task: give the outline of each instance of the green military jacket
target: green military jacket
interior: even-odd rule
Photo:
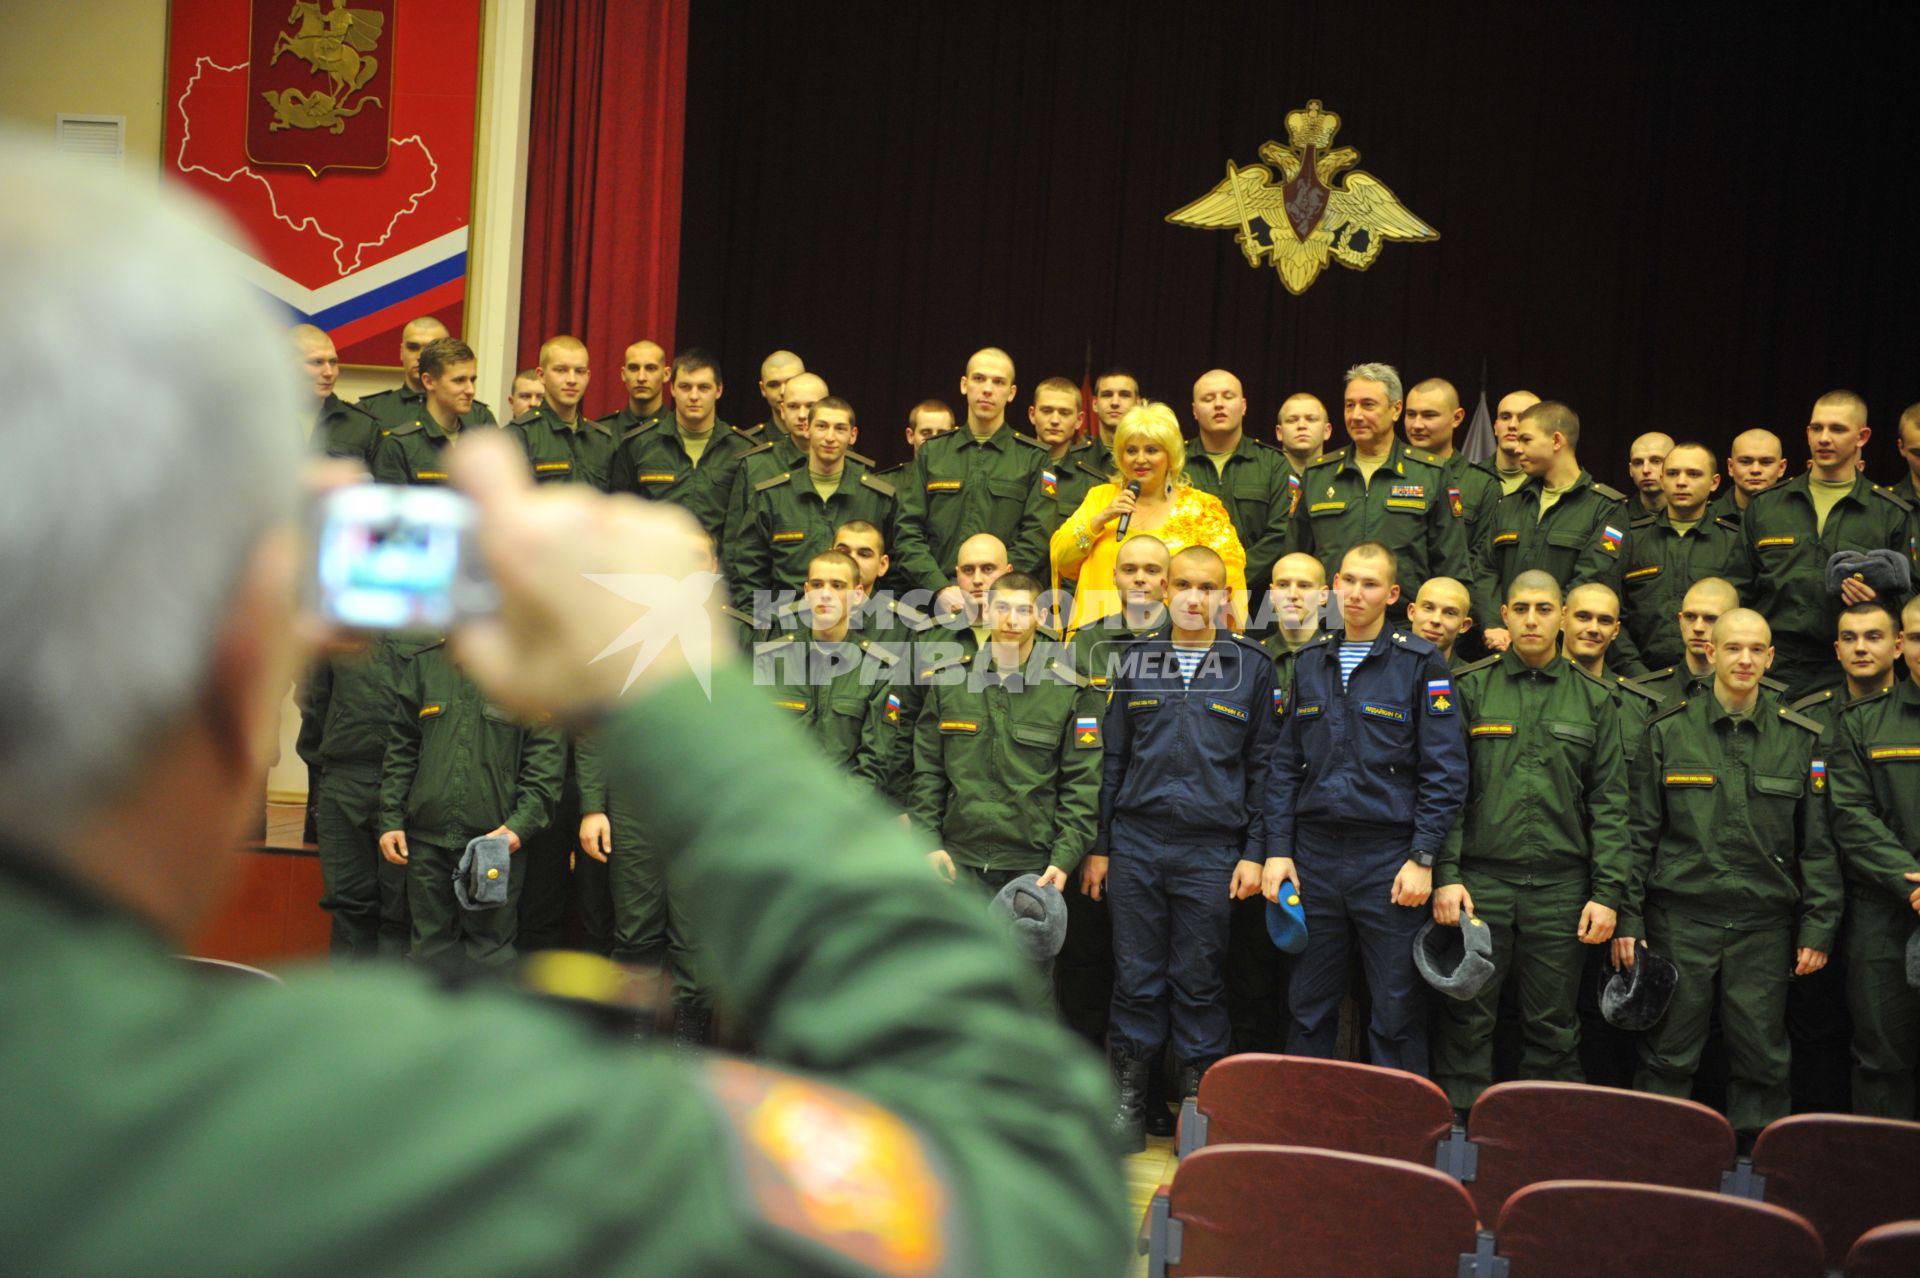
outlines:
[[[850,632],[855,637],[887,645],[896,652],[905,653],[914,641],[935,629],[934,620],[924,612],[903,602],[882,584],[873,597],[863,599],[853,611],[850,621]],[[772,636],[784,638],[805,635],[810,625],[806,602],[802,597],[777,606],[766,629]]]
[[[755,646],[754,681],[771,694],[772,703],[804,728],[834,766],[883,791],[899,758],[901,742],[911,740],[911,726],[901,723],[901,677],[896,677],[906,658],[898,650],[852,634],[845,642],[829,643],[794,635]]]
[[[1583,469],[1570,490],[1557,499],[1542,519],[1539,511],[1544,482],[1535,476],[1497,502],[1482,531],[1482,541],[1475,547],[1470,588],[1473,615],[1487,628],[1496,628],[1509,583],[1524,570],[1541,569],[1554,577],[1565,591],[1585,582],[1599,582],[1621,592],[1620,565],[1630,518],[1625,496],[1615,489],[1597,482]]]
[[[1468,562],[1467,521],[1453,514],[1442,465],[1432,454],[1410,449],[1397,438],[1369,486],[1347,447],[1324,454],[1305,474],[1292,534],[1296,549],[1320,559],[1330,582],[1338,573],[1343,556],[1354,545],[1371,539],[1395,550],[1402,600],[1411,601],[1427,577],[1442,575],[1464,580]]]
[[[1729,479],[1713,497],[1708,504],[1706,513],[1708,518],[1729,520],[1736,528],[1742,523],[1744,513],[1738,503],[1735,485]]]
[[[616,412],[598,419],[598,423],[607,427],[613,434],[616,444],[640,426],[654,424],[672,417],[672,409],[663,397],[659,407],[647,414],[636,413],[630,403]]]
[[[326,456],[354,460],[370,468],[373,451],[382,431],[380,423],[357,404],[348,402],[331,393],[319,408],[310,442],[314,451]]]
[[[1461,819],[1435,864],[1434,885],[1466,884],[1470,893],[1481,876],[1523,886],[1585,882],[1589,899],[1617,911],[1624,906],[1628,882],[1627,773],[1616,692],[1558,655],[1537,671],[1511,651],[1470,664],[1453,682],[1467,728],[1470,771],[1468,795]]]
[[[443,642],[435,642],[401,657],[405,665],[398,671],[381,783],[380,830],[405,830],[409,836],[458,849],[471,839],[504,825],[525,842],[550,827],[558,807],[566,757],[563,735],[551,727],[529,727],[487,701],[476,685],[456,668]]]
[[[362,651],[329,653],[316,661],[297,698],[302,717],[295,752],[312,769],[377,770],[382,765],[393,719],[393,699],[397,677],[395,649],[398,640],[374,639]]]
[[[1051,865],[1070,872],[1092,848],[1097,831],[1103,754],[1100,728],[1107,696],[1073,668],[1071,654],[1059,643],[1040,639],[1022,671],[1004,675],[992,669],[990,644],[967,660],[951,660],[932,669],[915,726],[909,812],[920,831],[964,867],[1039,873]]]
[[[1469,560],[1473,549],[1478,543],[1481,531],[1503,493],[1499,478],[1489,465],[1468,462],[1462,453],[1456,451],[1442,463],[1449,504],[1456,517],[1465,519]]]
[[[809,562],[815,555],[833,548],[835,529],[848,521],[863,520],[879,528],[887,544],[892,544],[896,502],[894,486],[873,476],[865,465],[850,458],[844,461],[838,488],[831,497],[822,498],[813,483],[805,459],[797,469],[785,470],[748,484],[736,520],[729,521],[721,559],[735,605],[749,610],[756,591],[770,596],[803,587]]]
[[[383,428],[390,430],[427,416],[424,391],[411,390],[404,383],[399,387],[362,396],[356,403],[359,408],[376,419]],[[489,405],[476,399],[460,420],[463,427],[499,425]]]
[[[898,572],[910,587],[936,592],[951,584],[959,547],[968,536],[991,532],[1008,547],[1010,566],[1046,581],[1050,576],[1050,549],[1044,532],[1047,501],[1039,475],[1050,460],[1044,447],[1004,425],[985,441],[977,440],[965,425],[934,437],[920,447],[899,490],[894,561]]]
[[[1771,624],[1775,646],[1814,652],[1830,650],[1841,604],[1827,589],[1825,577],[1827,560],[1836,552],[1892,549],[1914,562],[1916,526],[1913,508],[1898,492],[1860,477],[1829,513],[1824,533],[1819,533],[1808,471],[1755,496],[1741,525],[1746,551],[1744,570],[1736,583],[1744,604],[1762,613]]]
[[[553,1005],[532,1003],[496,987],[446,990],[399,963],[290,973],[288,984],[209,982],[171,957],[181,946],[85,888],[27,868],[29,853],[0,853],[0,962],[33,976],[0,987],[0,1019],[14,1040],[0,1061],[0,1093],[10,1098],[10,1180],[0,1251],[18,1273],[431,1274],[622,1273],[677,1278],[722,1274],[827,1276],[1119,1274],[1132,1248],[1124,1181],[1104,1137],[1111,1090],[1104,1067],[1057,1023],[1032,1013],[1019,963],[984,910],[960,908],[893,818],[800,749],[741,669],[715,670],[711,695],[690,677],[647,692],[609,721],[604,736],[618,785],[646,795],[696,935],[730,938],[700,958],[728,1014],[755,1045],[755,1063],[631,1043]],[[844,1158],[822,1179],[817,1132],[831,1131]]]
[[[728,498],[743,457],[758,447],[744,432],[717,419],[697,467],[688,456],[679,435],[676,416],[669,410],[628,430],[617,443],[609,465],[609,489],[614,492],[630,492],[649,500],[671,501],[688,509],[715,540],[717,552],[723,543]]]
[[[1796,924],[1797,946],[1831,953],[1839,929],[1843,899],[1841,873],[1830,823],[1825,760],[1819,725],[1782,705],[1775,694],[1762,689],[1753,712],[1743,721],[1730,716],[1711,688],[1650,718],[1646,740],[1634,768],[1629,814],[1632,881],[1618,934],[1644,938],[1645,910],[1657,906],[1696,920],[1738,930]]]
[[[1136,640],[1164,633],[1167,627],[1167,617],[1163,607],[1148,628],[1137,630],[1128,625],[1123,611],[1106,614],[1075,632],[1070,643],[1075,668],[1084,674],[1092,686],[1110,694],[1111,687],[1120,678],[1120,666],[1126,648]]]
[[[1652,696],[1663,708],[1669,708],[1682,700],[1699,696],[1709,691],[1714,679],[1712,668],[1701,674],[1694,674],[1683,662],[1639,677],[1628,677],[1627,681],[1643,694]],[[1764,675],[1760,681],[1761,687],[1779,696],[1788,692],[1788,684]]]
[[[1617,663],[1629,676],[1684,661],[1685,650],[1676,621],[1686,591],[1696,582],[1709,576],[1737,580],[1744,570],[1745,552],[1738,520],[1706,516],[1684,535],[1675,529],[1666,511],[1631,519],[1620,565],[1620,587],[1623,593],[1622,630],[1615,647]]]
[[[505,429],[527,454],[537,482],[584,482],[602,491],[609,491],[610,459],[619,439],[608,425],[577,415],[574,423],[569,425],[544,403],[516,417]]]
[[[1297,654],[1319,638],[1321,633],[1318,629],[1306,640],[1298,644],[1289,643],[1282,631],[1277,629],[1258,640],[1260,645],[1273,660],[1275,669],[1274,706],[1276,715],[1284,716],[1289,700]]]
[[[1111,453],[1090,440],[1074,444],[1061,459],[1044,458],[1041,466],[1040,481],[1044,502],[1042,527],[1045,538],[1050,542],[1052,535],[1079,507],[1092,487],[1112,481]]]
[[[1638,756],[1643,741],[1647,721],[1663,707],[1662,693],[1608,667],[1602,680],[1613,689],[1619,714],[1624,757],[1630,770]]]
[[[1918,885],[1903,876],[1920,871],[1920,689],[1911,678],[1901,678],[1892,689],[1848,704],[1838,716],[1837,728],[1826,742],[1835,835],[1848,887],[1870,895],[1893,894],[1904,905]]]
[[[409,423],[384,429],[374,448],[370,469],[375,481],[385,484],[441,486],[448,482],[449,474],[444,453],[453,440],[424,409],[421,416]]]
[[[1282,451],[1244,434],[1220,470],[1204,453],[1201,436],[1189,441],[1186,474],[1192,487],[1219,498],[1246,553],[1246,579],[1256,599],[1263,593],[1278,560],[1293,549],[1292,521],[1297,489],[1290,481],[1291,469]]]

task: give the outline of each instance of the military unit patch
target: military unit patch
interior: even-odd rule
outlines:
[[[1272,695],[1273,708],[1276,716],[1284,716],[1286,707],[1286,690],[1279,686],[1275,686]]]
[[[1427,688],[1428,709],[1430,714],[1453,714],[1456,708],[1451,686],[1450,677],[1428,681]]]
[[[1074,732],[1076,744],[1079,748],[1087,749],[1097,747],[1100,743],[1100,724],[1096,716],[1076,717]]]
[[[1827,785],[1827,769],[1824,760],[1814,758],[1811,762],[1809,775],[1812,789],[1815,793],[1825,792]]]
[[[1299,705],[1295,711],[1295,717],[1302,719],[1318,716],[1322,712],[1323,706],[1317,703]]]
[[[1603,527],[1600,542],[1601,548],[1611,554],[1617,554],[1620,550],[1624,535],[1622,531],[1609,525]]]
[[[897,725],[900,721],[902,706],[901,699],[898,693],[890,693],[886,699],[885,710],[885,720],[888,724]]]
[[[1464,504],[1461,491],[1457,486],[1449,486],[1448,490],[1449,503],[1452,515],[1457,518],[1465,517]]]
[[[1041,473],[1042,486],[1044,495],[1048,497],[1056,497],[1058,493],[1058,479],[1056,473],[1050,469],[1043,469]]]

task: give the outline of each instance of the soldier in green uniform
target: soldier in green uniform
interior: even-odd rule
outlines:
[[[743,457],[758,446],[748,435],[718,418],[717,401],[725,394],[721,370],[716,360],[704,351],[692,349],[680,353],[672,363],[673,408],[628,429],[618,442],[610,465],[610,489],[615,492],[632,492],[645,499],[671,501],[689,510],[717,543],[723,546],[726,504]]]
[[[637,428],[654,422],[670,411],[666,404],[666,389],[670,374],[670,362],[663,348],[653,341],[644,339],[628,346],[624,353],[620,377],[629,401],[617,412],[598,420],[614,434],[616,444]]]
[[[1902,412],[1898,425],[1897,448],[1906,465],[1907,473],[1892,485],[1911,505],[1920,511],[1920,403],[1915,403]]]
[[[585,343],[570,335],[557,335],[542,344],[539,354],[539,371],[545,392],[543,403],[515,417],[505,429],[526,452],[537,482],[582,482],[608,492],[610,462],[618,437],[609,425],[587,419],[579,408],[592,377]]]
[[[546,396],[545,387],[538,368],[520,370],[514,377],[507,403],[508,416],[510,420],[543,404]]]
[[[1663,487],[1665,459],[1675,445],[1673,437],[1661,431],[1649,431],[1635,438],[1629,446],[1628,471],[1635,493],[1629,504],[1634,519],[1660,513],[1665,507],[1665,495]],[[1713,472],[1709,470],[1707,483],[1711,483]]]
[[[1322,456],[1330,439],[1332,427],[1327,410],[1318,397],[1306,392],[1296,392],[1285,399],[1278,410],[1275,431],[1276,439],[1286,460],[1293,486],[1298,489],[1308,467]]]
[[[1073,667],[1070,650],[1039,635],[1044,586],[1026,574],[1010,571],[997,578],[987,592],[988,639],[971,658],[950,660],[935,667],[914,727],[914,761],[910,813],[919,832],[935,850],[927,857],[938,873],[950,883],[961,873],[991,894],[1021,874],[1039,874],[1042,884],[1061,891],[1091,848],[1097,831],[1102,753],[1100,723],[1107,697]]]
[[[1494,618],[1511,580],[1527,569],[1541,568],[1556,579],[1564,591],[1583,581],[1599,581],[1620,591],[1620,561],[1629,521],[1625,495],[1595,480],[1580,464],[1576,452],[1581,423],[1571,407],[1545,400],[1521,412],[1513,438],[1514,457],[1529,478],[1497,502],[1474,549],[1471,588],[1475,613]],[[1502,627],[1487,625],[1482,640],[1492,652],[1503,652],[1510,638]]]
[[[367,466],[380,429],[372,417],[356,405],[340,399],[334,391],[339,369],[338,352],[329,334],[312,324],[300,324],[289,330],[301,374],[313,391],[311,418],[302,423],[314,452],[355,461]]]
[[[523,711],[602,719],[619,789],[649,793],[679,880],[729,945],[713,971],[759,1060],[677,1059],[485,985],[451,993],[400,964],[364,964],[269,982],[210,982],[174,957],[231,886],[288,678],[308,661],[293,628],[301,442],[284,426],[299,406],[285,379],[260,376],[287,361],[282,332],[217,251],[222,229],[174,194],[16,146],[0,157],[15,198],[0,211],[11,310],[54,347],[104,354],[0,373],[0,393],[29,422],[115,422],[113,535],[79,534],[67,514],[100,491],[60,431],[23,430],[9,457],[9,587],[43,600],[92,582],[162,583],[172,607],[142,609],[137,626],[101,607],[50,607],[0,670],[11,732],[0,762],[0,951],[19,978],[0,987],[11,1177],[0,1225],[0,1254],[20,1273],[506,1273],[605,1271],[654,1275],[1117,1274],[1131,1249],[1124,1183],[1104,1140],[1106,1084],[1098,1064],[1063,1031],[1022,1009],[1019,969],[987,922],[932,883],[903,830],[832,777],[723,652],[702,687],[675,643],[617,701],[630,665],[590,659],[632,619],[632,605],[584,578],[607,560],[678,565],[690,528],[678,514],[560,484],[532,493],[516,448],[483,431],[457,457],[483,507],[483,540],[507,600],[496,624],[461,636],[494,697]],[[178,446],[179,423],[192,422],[196,448]]]
[[[884,477],[897,478],[923,444],[936,435],[947,433],[956,427],[953,409],[944,401],[933,397],[919,402],[909,412],[904,434],[909,448],[909,461],[901,463],[882,472]]]
[[[1653,695],[1666,707],[1706,690],[1712,683],[1711,631],[1721,616],[1740,606],[1740,597],[1731,583],[1724,578],[1708,577],[1696,581],[1685,593],[1675,620],[1684,653],[1680,662],[1631,680],[1637,687]],[[1760,680],[1764,688],[1784,695],[1787,686],[1765,675]]]
[[[1426,580],[1408,610],[1408,624],[1412,631],[1439,649],[1450,670],[1457,673],[1468,664],[1460,638],[1473,627],[1470,593],[1463,584],[1451,577],[1435,576]]]
[[[750,436],[754,443],[741,457],[724,493],[722,547],[724,557],[726,544],[745,533],[750,500],[757,485],[780,474],[801,469],[807,464],[809,425],[813,406],[830,394],[826,381],[815,373],[797,373],[784,383],[774,417],[758,435]],[[846,455],[871,467],[871,459],[850,451]]]
[[[852,519],[889,531],[893,528],[896,502],[892,484],[874,477],[866,465],[850,457],[850,447],[859,435],[853,405],[832,395],[812,404],[807,432],[807,454],[799,466],[753,482],[723,546],[722,561],[734,605],[756,615],[777,606],[781,593],[798,593],[815,555],[833,547],[835,530]]]
[[[1730,446],[1726,469],[1726,483],[1722,485],[1708,508],[1710,517],[1741,520],[1755,496],[1775,486],[1785,478],[1787,464],[1781,439],[1770,430],[1752,429],[1737,435]]]
[[[1252,585],[1270,581],[1274,565],[1292,549],[1292,519],[1297,488],[1289,482],[1290,469],[1282,452],[1244,433],[1247,402],[1238,376],[1216,368],[1202,375],[1194,384],[1192,412],[1199,431],[1187,456],[1186,476],[1193,487],[1219,498],[1246,553],[1245,579]],[[1270,627],[1256,601],[1251,629],[1262,632]]]
[[[1124,368],[1111,367],[1098,374],[1093,380],[1096,435],[1101,448],[1110,454],[1118,425],[1127,413],[1142,401],[1139,377]]]
[[[802,725],[834,766],[883,791],[897,738],[911,735],[911,725],[901,724],[901,699],[892,671],[906,659],[898,650],[849,630],[849,621],[861,598],[858,569],[849,556],[829,548],[812,557],[803,585],[808,628],[804,635],[790,635],[758,645],[755,656],[755,682],[771,691],[775,704]]]
[[[1893,687],[1900,646],[1900,625],[1887,603],[1876,600],[1844,607],[1839,614],[1834,652],[1844,677],[1840,687],[1828,687],[1791,702],[1791,708],[1821,724],[1830,741],[1841,710],[1852,703],[1885,691]]]
[[[450,338],[450,333],[440,320],[431,315],[410,320],[403,329],[400,351],[403,379],[399,387],[364,396],[356,402],[359,408],[376,419],[385,431],[411,424],[423,416],[426,394],[419,367],[422,352],[434,342]],[[461,426],[498,425],[489,405],[476,399],[461,413]]]
[[[1395,552],[1399,582],[1406,597],[1412,597],[1427,577],[1439,574],[1464,579],[1468,563],[1467,520],[1451,507],[1440,459],[1404,446],[1392,432],[1403,408],[1400,378],[1391,366],[1376,363],[1356,365],[1346,375],[1345,424],[1353,446],[1329,452],[1307,470],[1294,522],[1294,547],[1317,556],[1330,578],[1352,545],[1377,540]]]
[[[448,475],[447,448],[468,426],[477,379],[475,354],[464,342],[444,337],[428,344],[418,357],[418,372],[423,393],[420,415],[406,424],[386,426],[374,447],[370,468],[376,482],[403,485],[445,485]]]
[[[402,649],[392,698],[379,795],[380,850],[389,862],[406,867],[408,904],[412,923],[411,959],[439,962],[461,953],[473,964],[500,966],[515,958],[518,900],[525,880],[523,848],[555,819],[566,753],[560,732],[550,727],[529,727],[487,699],[456,663],[442,640]],[[451,878],[469,840],[487,834],[505,834],[512,852],[508,904],[494,909],[465,911],[455,899]]]
[[[1614,665],[1632,678],[1680,662],[1684,651],[1672,623],[1688,588],[1701,578],[1738,576],[1743,569],[1745,554],[1738,518],[1710,517],[1706,506],[1717,478],[1718,460],[1707,446],[1687,441],[1669,448],[1662,463],[1663,508],[1657,513],[1639,515],[1630,521],[1619,577],[1624,595],[1625,627],[1615,654]]]
[[[395,675],[390,641],[343,643],[322,656],[313,667],[300,693],[301,725],[296,747],[316,796],[316,827],[324,894],[320,904],[331,916],[330,951],[336,959],[404,955],[409,940],[405,871],[380,855],[379,795],[383,762],[391,723]]]
[[[1576,1004],[1585,961],[1582,946],[1600,946],[1611,940],[1627,888],[1626,775],[1615,692],[1568,662],[1558,651],[1564,608],[1559,582],[1545,572],[1529,569],[1511,582],[1501,617],[1513,640],[1506,653],[1471,664],[1454,681],[1469,739],[1470,781],[1464,815],[1435,866],[1432,913],[1442,926],[1465,926],[1469,914],[1491,931],[1495,974],[1472,1001],[1443,1000],[1432,1043],[1434,1079],[1457,1110],[1466,1110],[1493,1081],[1493,1037],[1501,990],[1509,977],[1515,981],[1523,1045],[1518,1074],[1531,1079],[1582,1082]]]
[[[1043,529],[1047,538],[1076,510],[1088,491],[1112,478],[1111,449],[1101,447],[1093,440],[1079,438],[1084,415],[1079,387],[1065,378],[1055,377],[1038,384],[1027,414],[1035,438],[1049,454],[1039,476],[1046,501]]]
[[[767,417],[743,431],[760,443],[770,442],[780,436],[782,420],[782,405],[787,382],[808,372],[801,357],[788,350],[776,350],[762,360],[757,388],[767,405]]]
[[[1467,524],[1467,543],[1470,548],[1478,542],[1480,530],[1500,497],[1504,495],[1498,476],[1489,468],[1469,462],[1455,447],[1456,435],[1466,416],[1456,388],[1444,378],[1426,379],[1408,390],[1404,419],[1406,437],[1410,448],[1427,453],[1441,462],[1448,503],[1457,517],[1463,517]]]
[[[1712,630],[1712,688],[1653,716],[1634,772],[1628,820],[1633,875],[1615,944],[1615,961],[1631,965],[1634,939],[1641,937],[1676,966],[1679,980],[1666,1015],[1643,1039],[1636,1088],[1679,1098],[1689,1096],[1712,1014],[1717,1010],[1729,1058],[1728,1119],[1744,1143],[1788,1110],[1790,1060],[1785,1026],[1789,974],[1804,976],[1824,967],[1839,933],[1843,893],[1830,818],[1820,725],[1794,712],[1759,683],[1774,652],[1765,618],[1744,607],[1724,614]]]
[[[1526,411],[1541,402],[1540,397],[1531,391],[1519,390],[1503,396],[1498,402],[1492,422],[1496,449],[1494,456],[1481,467],[1492,474],[1500,485],[1502,497],[1510,495],[1524,485],[1529,477],[1519,460],[1517,442],[1520,420]]]
[[[1857,459],[1870,434],[1865,403],[1850,391],[1834,391],[1816,401],[1806,433],[1813,467],[1755,498],[1742,522],[1747,552],[1746,573],[1735,581],[1745,601],[1770,620],[1779,654],[1773,673],[1798,696],[1840,683],[1841,673],[1829,656],[1839,607],[1875,598],[1873,588],[1855,577],[1842,582],[1837,597],[1826,588],[1826,564],[1838,552],[1891,549],[1913,561],[1916,526],[1914,508],[1894,490],[1871,483],[1858,469]]]
[[[1920,906],[1920,599],[1916,597],[1903,609],[1900,640],[1903,671],[1895,687],[1846,706],[1828,749],[1832,791],[1832,822],[1846,884],[1847,924],[1843,940],[1848,1008],[1853,1026],[1851,1100],[1856,1114],[1905,1120],[1916,1119],[1914,1073],[1920,1066],[1920,994],[1908,983],[1906,952]]]
[[[1098,690],[1109,691],[1128,644],[1159,631],[1166,626],[1165,599],[1170,552],[1164,543],[1150,534],[1136,534],[1118,547],[1113,578],[1122,606],[1076,631],[1071,640],[1075,665]]]
[[[900,488],[895,546],[898,569],[909,587],[934,593],[936,614],[961,607],[960,591],[947,574],[962,540],[977,533],[991,533],[1008,548],[1012,566],[1031,575],[1046,576],[1049,570],[1048,540],[1043,534],[1047,499],[1039,477],[1048,457],[1037,442],[1006,428],[1006,410],[1017,391],[1013,360],[997,348],[986,348],[972,355],[960,384],[968,411],[964,427],[929,440],[915,457]]]

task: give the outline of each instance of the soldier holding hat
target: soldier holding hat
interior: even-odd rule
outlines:
[[[1614,948],[1618,963],[1634,962],[1634,938],[1644,937],[1676,965],[1679,980],[1669,1011],[1643,1042],[1636,1088],[1681,1098],[1689,1095],[1716,1002],[1730,1062],[1729,1121],[1745,1140],[1789,1111],[1786,1005],[1789,978],[1824,968],[1839,931],[1843,889],[1829,822],[1826,757],[1818,724],[1784,706],[1759,680],[1774,654],[1766,619],[1749,609],[1734,609],[1718,619],[1708,644],[1715,675],[1711,688],[1652,717],[1634,772],[1629,814],[1632,880]]]

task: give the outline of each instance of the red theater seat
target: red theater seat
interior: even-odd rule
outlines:
[[[1459,1257],[1475,1250],[1476,1220],[1472,1201],[1458,1182],[1436,1170],[1400,1161],[1298,1147],[1216,1145],[1198,1149],[1179,1164],[1170,1187],[1153,1202],[1149,1273],[1152,1278],[1191,1278],[1200,1274],[1235,1278],[1344,1273],[1380,1278],[1423,1278],[1454,1273]]]
[[[1339,1061],[1280,1055],[1250,1053],[1223,1058],[1204,1074],[1197,1097],[1182,1113],[1180,1154],[1203,1146],[1221,1144],[1276,1144],[1342,1151],[1434,1166],[1436,1145],[1447,1138],[1453,1121],[1446,1095],[1429,1080],[1398,1070]]]
[[[1879,1226],[1861,1235],[1853,1244],[1847,1256],[1844,1271],[1846,1278],[1911,1278],[1920,1272],[1920,1219]]]
[[[1740,1278],[1821,1278],[1824,1272],[1821,1242],[1812,1225],[1793,1212],[1729,1195],[1657,1186],[1563,1179],[1526,1186],[1515,1193],[1502,1210],[1495,1231],[1497,1255],[1509,1260],[1509,1278],[1612,1278],[1616,1275],[1736,1276]]]
[[[1780,1119],[1765,1129],[1756,1140],[1752,1157],[1753,1172],[1764,1179],[1758,1192],[1763,1201],[1793,1210],[1811,1221],[1821,1234],[1829,1267],[1840,1268],[1854,1242],[1873,1227],[1891,1222],[1920,1219],[1920,1123],[1830,1114],[1809,1114]]]
[[[1571,1179],[1632,1182],[1712,1192],[1720,1191],[1722,1173],[1732,1170],[1736,1155],[1735,1136],[1725,1118],[1695,1102],[1607,1088],[1557,1082],[1508,1082],[1489,1087],[1470,1110],[1467,1132],[1477,1162],[1469,1185],[1483,1221],[1493,1221],[1514,1191],[1538,1181]]]

